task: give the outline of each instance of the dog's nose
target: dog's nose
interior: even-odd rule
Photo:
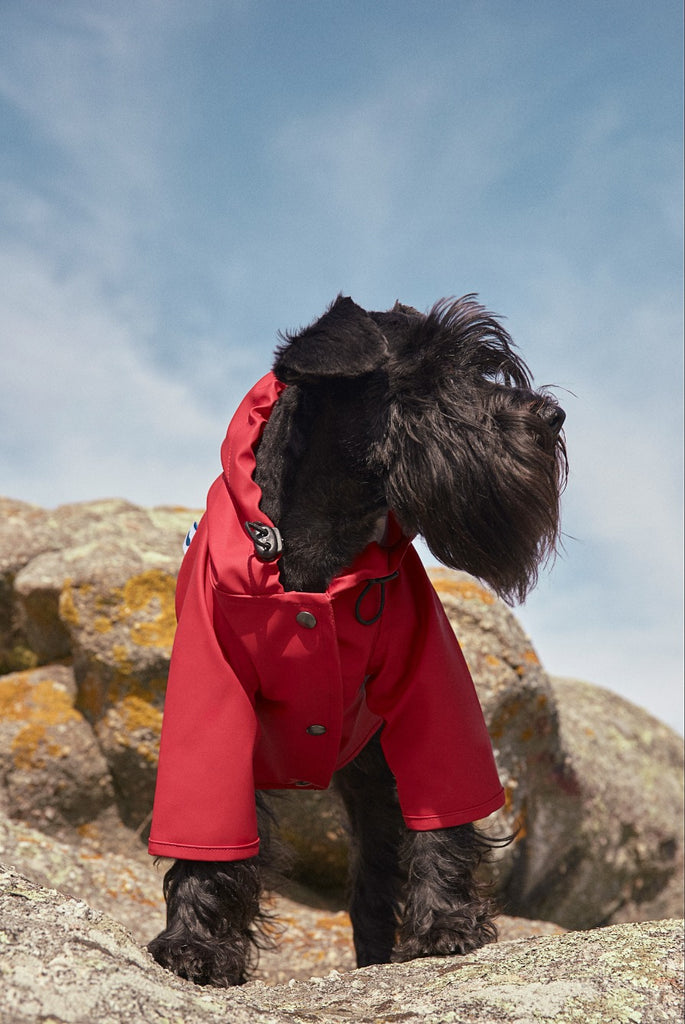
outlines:
[[[539,414],[553,432],[558,435],[562,427],[566,417],[565,411],[559,406],[555,404],[551,404],[544,407]]]

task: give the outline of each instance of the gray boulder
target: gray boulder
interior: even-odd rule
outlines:
[[[27,503],[0,497],[0,600],[0,674],[35,666],[38,662],[26,636],[20,625],[14,589],[14,580],[20,569],[30,561],[33,556],[48,548],[51,542],[51,530],[46,526],[47,514],[43,509]]]
[[[683,739],[642,709],[600,687],[573,680],[552,678],[551,685],[559,725],[554,760],[527,765],[526,800],[522,818],[526,836],[514,847],[514,863],[506,891],[508,910],[517,915],[525,905],[527,915],[555,921],[568,928],[683,915]]]
[[[635,921],[683,915],[683,739],[639,707],[599,686],[549,677],[542,668],[533,647],[510,610],[469,576],[440,570],[431,576],[462,646],[481,699],[506,793],[506,807],[488,821],[491,832],[501,835],[519,829],[515,841],[497,857],[496,876],[500,900],[507,913],[554,921],[566,928],[584,928],[630,920]]]
[[[165,909],[161,886],[162,872],[146,854],[134,834],[128,832],[114,816],[103,816],[70,842],[50,836],[23,823],[8,818],[0,812],[0,861],[38,885],[56,889],[61,893],[87,902],[94,909],[109,914],[123,925],[142,946],[164,927]],[[0,934],[3,920],[0,916]]]
[[[174,603],[175,578],[182,555],[182,541],[194,514],[187,510],[160,508],[146,510],[120,500],[68,504],[48,513],[21,503],[5,501],[0,508],[4,527],[0,534],[0,575],[4,604],[0,599],[0,643],[6,664],[14,660],[35,665],[66,657],[73,660],[78,708],[95,729],[114,781],[116,796],[124,821],[138,828],[150,813],[167,670],[175,626]]]
[[[192,513],[185,510],[159,508],[146,510],[118,498],[69,504],[50,510],[7,498],[0,499],[0,672],[23,669],[71,654],[68,624],[69,608],[67,603],[67,622],[59,613],[59,602],[65,582],[81,575],[78,584],[87,583],[90,574],[109,576],[113,586],[146,569],[162,569],[174,576],[180,560],[181,541]]]
[[[682,1020],[682,921],[621,925],[597,931],[531,939],[487,947],[467,957],[416,961],[410,964],[384,966],[270,987],[258,982],[227,991],[201,989],[173,977],[157,966],[121,925],[81,901],[38,887],[10,869],[0,869],[0,941],[5,946],[0,961],[0,1023],[31,1024],[54,1019],[66,1024],[137,1024],[144,1020],[174,1020],[205,1024],[252,1024],[256,1020],[271,1024],[305,1020],[328,1024],[400,1020],[439,1024],[449,1021],[479,1024],[510,1020],[523,1024],[549,1019],[571,1022],[648,1021],[658,1024]]]
[[[114,803],[114,792],[106,761],[89,724],[75,706],[76,692],[72,670],[65,666],[54,665],[0,676],[0,804],[9,816],[30,823],[50,834],[65,834],[97,818]]]

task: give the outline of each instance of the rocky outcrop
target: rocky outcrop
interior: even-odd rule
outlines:
[[[558,723],[553,759],[529,762],[516,781],[524,794],[520,812],[524,837],[516,844],[506,891],[508,911],[553,920],[568,928],[651,919],[683,913],[683,739],[641,709],[605,689],[578,681],[551,677],[550,685]]]
[[[164,586],[155,574],[151,580],[144,575],[148,571],[174,578],[177,572],[182,540],[192,514],[187,510],[160,508],[147,510],[118,499],[64,505],[54,510],[45,510],[23,502],[0,497],[0,671],[5,672],[30,667],[78,652],[80,629],[110,639],[88,647],[89,653],[116,667],[133,646],[168,646],[170,642],[168,608]],[[73,600],[75,587],[81,598],[91,592],[95,611],[91,620],[81,623]],[[162,602],[148,616],[140,614],[157,596]],[[155,623],[138,629],[136,645],[136,623],[141,620]],[[144,584],[131,583],[143,575]]]
[[[111,815],[102,816],[97,823],[81,830],[78,844],[65,842],[9,819],[0,812],[0,863],[8,864],[33,882],[85,902],[95,910],[108,914],[125,927],[139,945],[144,945],[164,927],[165,913],[161,882],[165,868],[149,858],[136,837]],[[341,971],[353,970],[355,963],[351,924],[348,914],[337,906],[324,905],[318,893],[290,884],[286,894],[272,893],[268,900],[275,940],[273,948],[262,951],[254,978],[272,984],[326,975],[332,968]],[[503,917],[498,920],[500,936],[503,940],[560,933],[564,930],[550,923]]]
[[[606,1024],[639,1020],[660,1024],[682,1020],[682,922],[669,921],[621,925],[595,931],[539,938],[490,946],[468,956],[370,968],[271,987],[255,982],[234,990],[204,990],[173,977],[157,966],[121,925],[81,901],[35,885],[12,870],[0,869],[0,1023],[31,1024],[54,1019],[67,1024],[138,1024],[142,1020],[174,1020],[205,1024],[252,1024],[257,1020],[272,1024],[306,1020],[326,1024],[345,1021],[360,1024],[398,1020],[438,1024],[449,1021],[479,1024],[510,1020],[525,1024],[546,1020]]]
[[[97,822],[82,829],[78,842],[66,842],[6,817],[0,812],[0,863],[7,864],[40,886],[57,889],[63,894],[88,902],[94,909],[111,915],[131,932],[139,944],[145,944],[164,927],[165,910],[161,887],[162,870],[154,865],[132,833],[127,832],[115,816],[103,815]]]
[[[512,845],[502,851],[496,866],[499,897],[509,913],[554,921],[566,928],[583,928],[623,921],[683,915],[683,739],[642,709],[601,687],[548,676],[511,611],[463,573],[434,572],[434,583],[459,639],[477,685],[507,796],[506,808],[490,819],[490,828],[501,835],[519,829]]]
[[[97,828],[114,812],[127,827],[143,836],[151,809],[166,676],[174,629],[174,584],[186,529],[197,513],[175,509],[144,509],[116,500],[64,506],[51,512],[0,498],[0,660],[6,673],[0,680],[0,804],[12,818],[28,822],[53,835],[79,842],[85,828]],[[465,574],[437,570],[432,577],[477,683],[507,795],[505,810],[491,820],[491,830],[502,835],[518,829],[515,841],[501,853],[494,868],[503,904],[515,915],[549,919],[567,928],[682,915],[682,740],[647,713],[599,687],[549,678],[515,616],[487,590]],[[276,803],[284,832],[297,851],[296,876],[311,887],[339,892],[345,881],[347,850],[344,819],[332,793],[282,794]]]
[[[50,834],[60,834],[97,819],[114,801],[113,785],[105,758],[91,727],[75,706],[76,690],[72,671],[65,666],[53,666],[0,676],[0,803],[11,817],[28,822]]]
[[[135,828],[145,821],[151,807],[167,671],[175,627],[174,602],[175,578],[181,558],[182,542],[193,514],[187,510],[161,508],[146,510],[120,500],[64,505],[50,513],[20,502],[0,501],[0,595],[0,657],[7,668],[43,664],[58,658],[69,658],[73,664],[77,708],[94,729],[112,777],[120,812],[125,822]]]

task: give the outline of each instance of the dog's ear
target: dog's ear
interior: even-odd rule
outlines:
[[[381,330],[365,310],[355,304],[351,298],[339,295],[324,315],[308,327],[296,334],[281,335],[285,343],[277,349],[273,370],[277,378],[287,384],[313,382],[317,380],[338,377],[353,378],[373,371],[382,366],[387,356],[387,342]]]

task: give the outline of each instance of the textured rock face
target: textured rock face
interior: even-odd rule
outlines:
[[[128,930],[138,944],[144,945],[163,928],[166,915],[161,883],[166,864],[155,865],[135,836],[111,815],[104,815],[94,824],[82,829],[78,844],[63,842],[0,814],[0,863],[11,864],[16,871],[38,884],[86,902],[94,909],[110,915]],[[269,894],[268,904],[276,939],[273,948],[262,951],[254,979],[273,984],[324,976],[332,970],[349,971],[355,967],[351,922],[347,913],[336,906],[322,907],[316,893],[292,886],[289,897],[278,893]],[[525,919],[501,918],[498,923],[502,940],[561,933],[563,929],[547,922],[535,922]]]
[[[511,909],[524,904],[533,914],[556,920],[567,927],[583,927],[594,909],[598,923],[643,920],[682,912],[683,862],[683,739],[641,709],[601,688],[573,680],[551,678],[552,690],[559,712],[560,733],[559,746],[564,755],[568,785],[542,814],[542,791],[536,824],[537,835],[530,845],[530,852],[544,844],[544,835],[555,837],[556,866],[543,877],[532,859],[519,865],[520,900]]]
[[[126,826],[143,834],[151,811],[167,669],[175,626],[174,588],[185,532],[198,513],[174,509],[144,509],[116,500],[69,505],[50,511],[0,498],[0,670],[23,669],[0,677],[0,805],[9,815],[66,838],[115,810]],[[495,865],[496,884],[507,912],[548,919],[570,928],[682,915],[682,741],[640,709],[597,687],[549,678],[514,614],[467,575],[437,570],[431,575],[476,681],[508,798],[504,810],[489,821],[492,832],[501,835],[519,828],[515,842],[501,852]],[[345,883],[347,847],[343,815],[333,793],[281,794],[275,804],[285,835],[297,852],[296,876],[308,886],[340,892]],[[68,664],[38,666],[59,657]]]
[[[580,682],[549,677],[543,670],[529,641],[509,609],[463,573],[433,572],[433,581],[458,636],[478,688],[508,800],[503,811],[490,818],[490,830],[501,835],[519,829],[515,842],[501,853],[496,866],[500,899],[507,913],[554,921],[567,928],[583,928],[621,921],[644,920],[683,913],[683,739],[641,709],[605,689]]]
[[[75,707],[76,692],[71,669],[56,665],[0,677],[0,777],[4,783],[0,790],[0,798],[10,816],[33,824],[45,832],[58,834],[66,829],[73,829],[95,819],[114,803],[114,792],[106,761],[89,724]]]
[[[123,819],[134,828],[144,823],[151,807],[167,671],[175,627],[174,600],[175,578],[181,558],[182,541],[194,513],[164,508],[145,510],[120,500],[65,505],[51,512],[4,499],[0,504],[0,653],[6,667],[42,664],[57,658],[72,658],[76,690],[76,706],[94,728],[113,778],[116,796]]]
[[[311,1021],[327,1024],[335,1022],[422,1021],[427,1024],[457,1021],[472,1024],[512,1021],[525,1024],[547,1020],[596,1024],[631,1021],[664,1024],[682,1019],[682,922],[668,921],[617,926],[596,931],[533,939],[487,947],[470,956],[372,968],[271,988],[255,982],[229,991],[207,991],[176,979],[154,964],[123,927],[85,903],[36,886],[11,870],[0,869],[0,993],[1,1024],[32,1024],[50,1019],[68,1024],[138,1024],[143,1020],[191,1021],[196,1024]]]

